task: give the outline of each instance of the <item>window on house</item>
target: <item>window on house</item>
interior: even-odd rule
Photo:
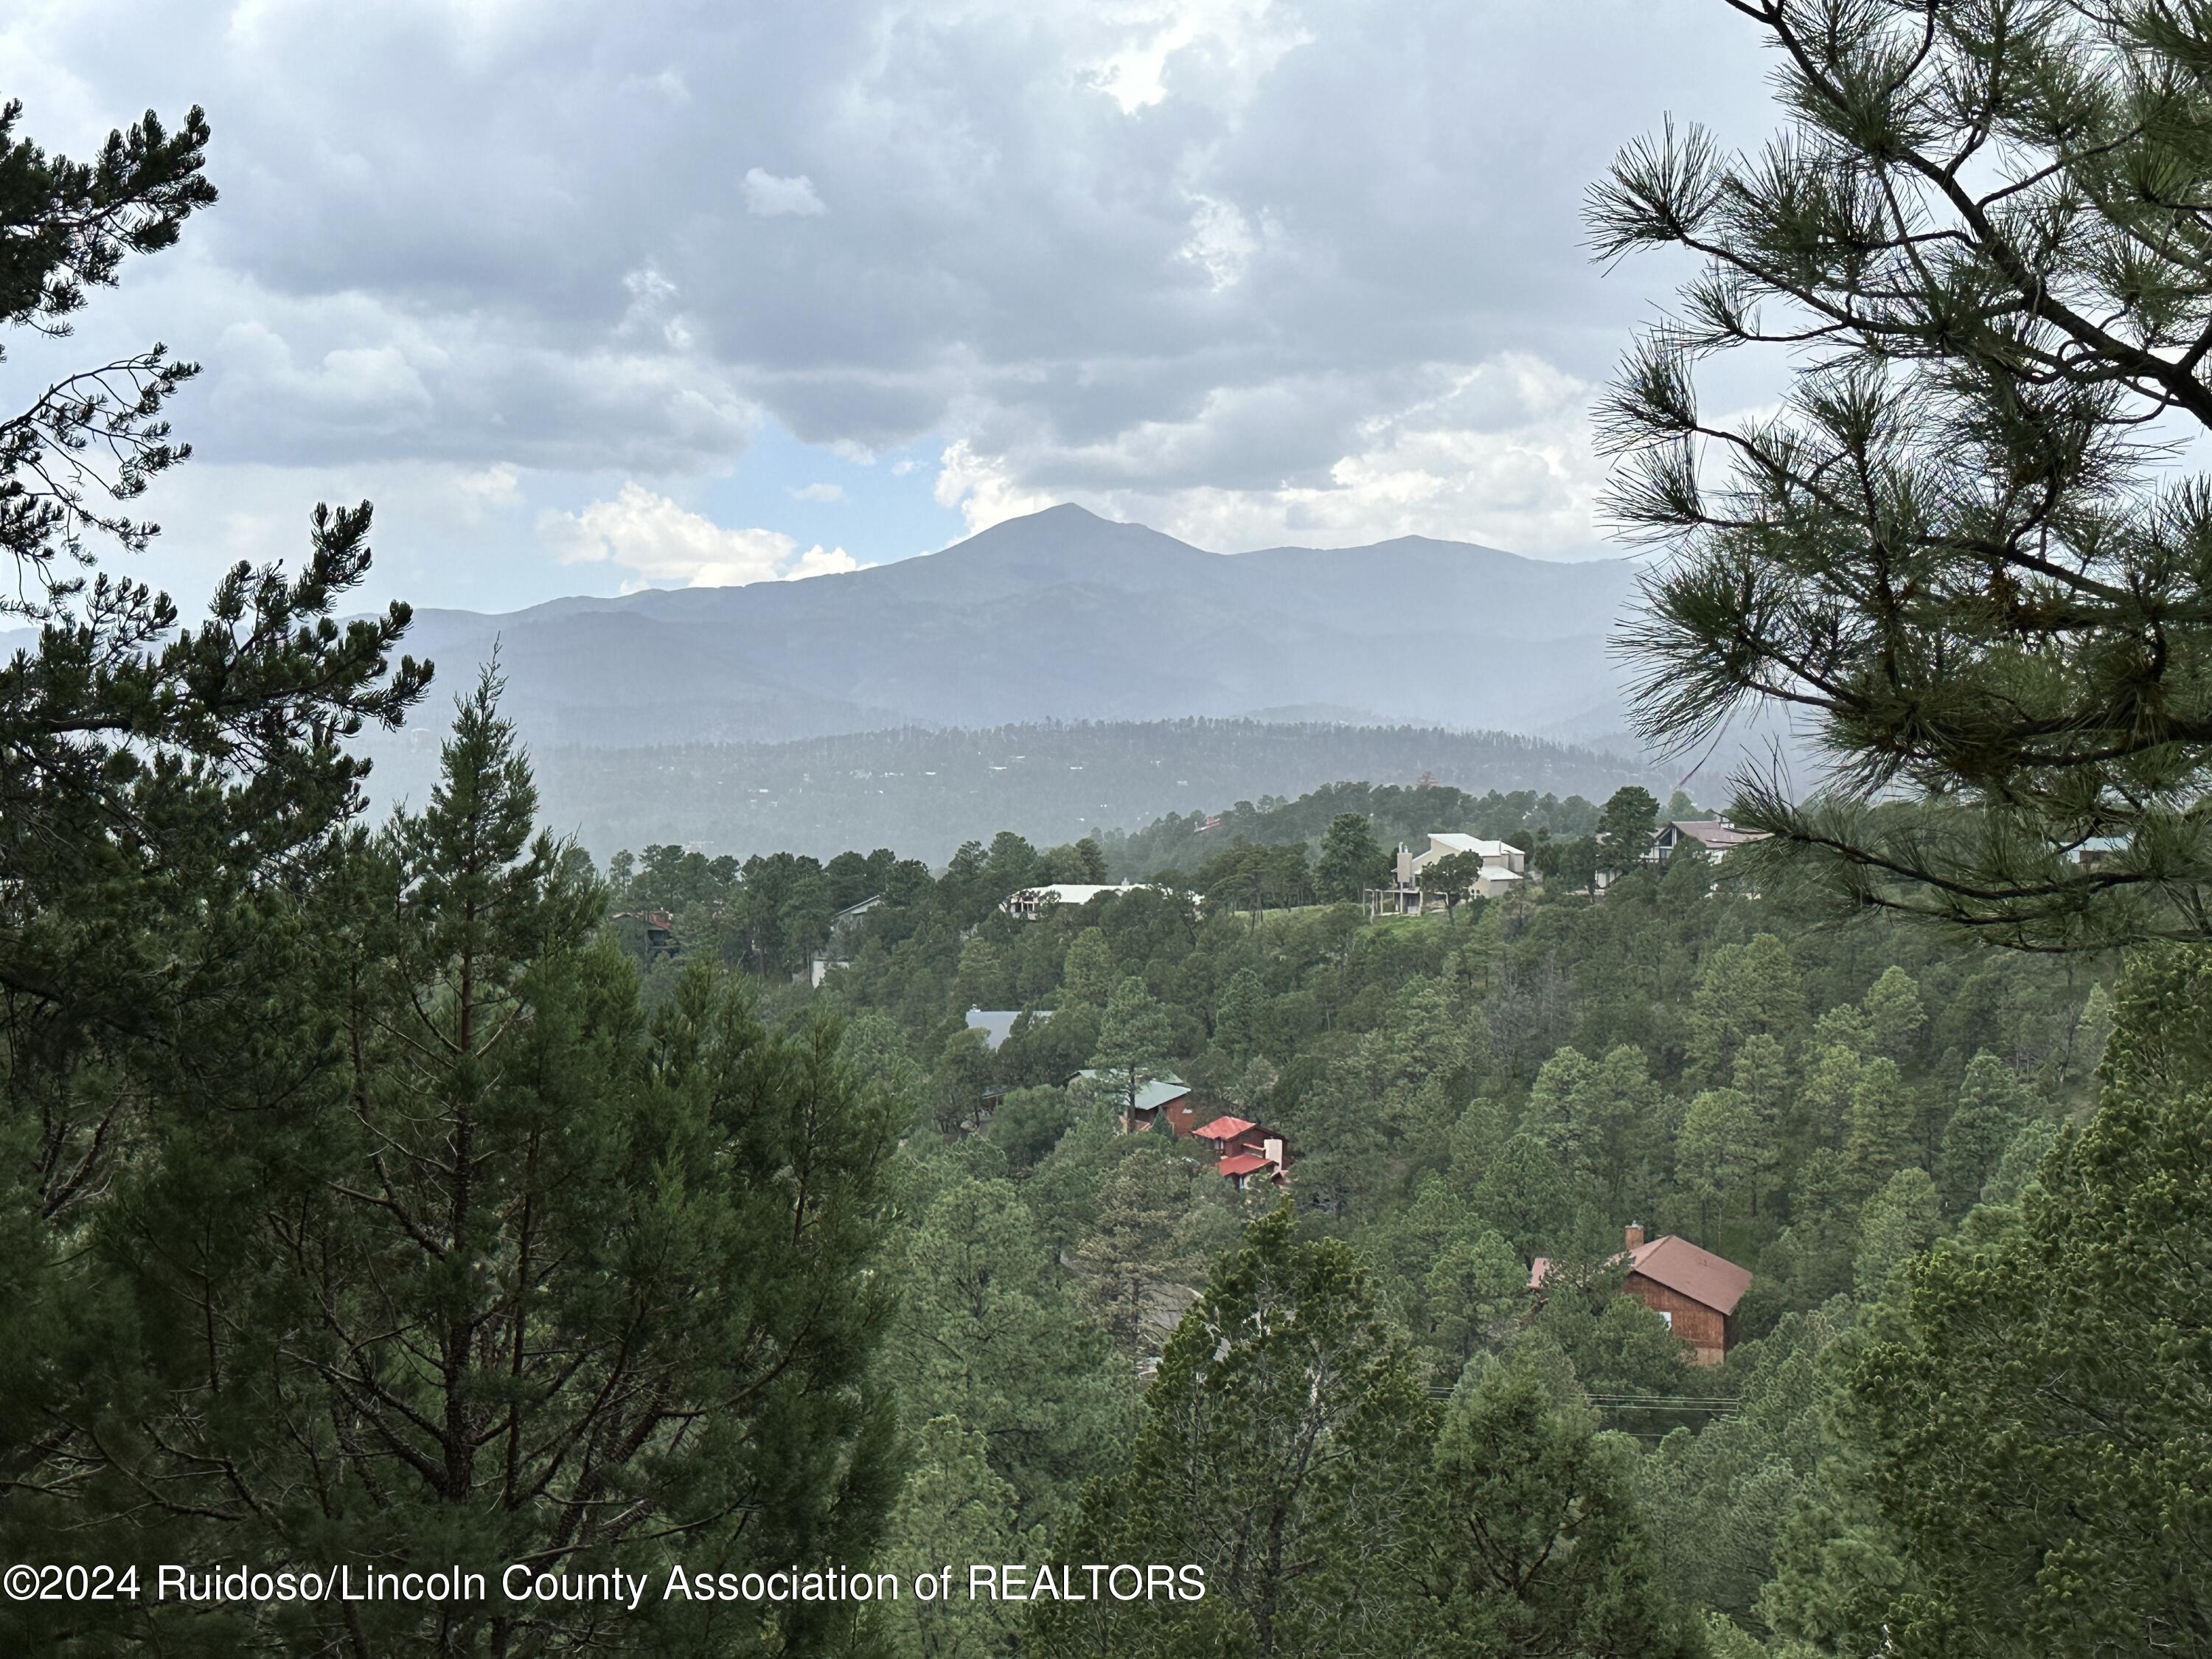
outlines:
[[[1659,1310],[1660,1316],[1670,1331],[1674,1328],[1674,1315],[1672,1310]]]

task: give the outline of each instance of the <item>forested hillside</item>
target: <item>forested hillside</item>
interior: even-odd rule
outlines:
[[[940,863],[981,829],[1005,827],[1048,843],[1143,824],[1154,817],[1223,811],[1237,800],[1291,796],[1343,778],[1431,779],[1471,790],[1602,797],[1626,781],[1665,787],[1635,759],[1496,732],[1303,721],[1190,720],[1168,721],[1030,723],[979,731],[902,728],[779,743],[668,744],[640,742],[631,746],[533,745],[548,817],[603,859],[618,848],[666,842],[716,856],[792,851],[825,859],[850,846],[893,845],[907,854]],[[435,778],[439,734],[426,727],[368,745],[379,801],[421,800]]]
[[[1877,916],[1840,924],[1684,859],[1628,872],[1598,902],[1565,892],[1376,922],[1346,903],[1267,913],[1143,890],[1024,923],[995,908],[1007,891],[1096,855],[1000,836],[936,875],[886,855],[830,862],[825,904],[884,890],[821,992],[772,994],[838,1011],[848,1051],[895,1087],[908,1134],[898,1164],[916,1224],[904,1257],[915,1314],[894,1333],[889,1362],[920,1458],[886,1545],[896,1559],[923,1559],[957,1508],[963,1548],[1017,1560],[1032,1528],[1078,1559],[1149,1515],[1176,1538],[1175,1559],[1207,1561],[1240,1615],[1268,1603],[1315,1642],[1363,1629],[1361,1651],[1394,1651],[1402,1622],[1443,1615],[1473,1631],[1499,1623],[1569,1651],[1697,1652],[1701,1609],[1753,1634],[1796,1626],[1812,1583],[1833,1589],[1821,1540],[1790,1519],[1844,1501],[1818,1474],[1836,1447],[1821,1421],[1838,1348],[1910,1258],[1979,1210],[1984,1231],[2014,1211],[2064,1125],[2085,1115],[2114,1015],[2109,963],[1960,949]],[[624,872],[618,903],[673,910],[675,958],[633,945],[653,1000],[700,954],[769,967],[748,895],[795,878],[787,866],[714,870],[669,852]],[[1619,1291],[1622,1231],[1680,1234],[1753,1272],[1726,1364],[1693,1369],[1657,1316]],[[1122,1134],[1111,1102],[1075,1076],[1088,1066],[1179,1075],[1196,1088],[1195,1121],[1231,1113],[1286,1134],[1295,1152],[1288,1190],[1239,1193],[1165,1128]],[[1200,1285],[1217,1319],[1225,1296],[1283,1297],[1318,1322],[1328,1371],[1365,1379],[1340,1401],[1287,1401],[1216,1364],[1179,1311]],[[1235,1567],[1236,1521],[1183,1510],[1195,1471],[1150,1461],[1174,1413],[1211,1398],[1240,1425],[1205,1447],[1204,1484],[1279,1514],[1323,1573],[1316,1583]],[[1345,1437],[1352,1490],[1308,1490],[1268,1448],[1324,1425]],[[963,1642],[1077,1651],[1099,1633],[1047,1616],[1029,1627],[1006,1613],[973,1613]],[[1476,1517],[1525,1540],[1528,1577],[1453,1558],[1452,1531]],[[1576,1504],[1611,1516],[1583,1559],[1534,1564]],[[1150,1609],[1108,1620],[1111,1644],[1200,1641]],[[975,1006],[1031,1011],[994,1053],[963,1018]],[[1306,809],[1409,811],[1395,793],[1343,790]],[[1537,1256],[1559,1263],[1540,1298],[1526,1289]],[[1433,1613],[1438,1573],[1470,1574]]]
[[[230,565],[196,609],[162,592],[141,497],[191,453],[167,416],[198,369],[152,343],[41,381],[0,429],[0,1653],[963,1659],[2212,1659],[2212,483],[2173,471],[2212,417],[2212,12],[2190,6],[1735,0],[1775,53],[1787,135],[1749,158],[1675,124],[1627,147],[1586,204],[1599,258],[1665,246],[1703,262],[1600,404],[1619,520],[1668,544],[1621,645],[1641,734],[1685,769],[1759,716],[1795,720],[1833,763],[1814,788],[1745,775],[1717,821],[1597,757],[1498,736],[1206,721],[890,734],[773,753],[647,748],[598,786],[659,805],[603,860],[556,788],[576,729],[520,722],[496,667],[434,679],[407,605],[357,617],[376,520],[368,502],[304,510],[295,559]],[[0,322],[27,356],[75,353],[77,313],[214,204],[204,112],[139,118],[79,162],[22,138],[0,104]],[[1137,610],[1219,644],[1182,665],[1209,708],[1301,682],[1296,642],[1356,635],[1377,679],[1421,690],[1470,650],[1473,623],[1408,635],[1403,608],[1475,599],[1462,550],[1416,547],[1437,586],[1370,611],[1370,575],[1276,549],[1318,617],[1273,640],[1234,605],[1188,612],[1168,580],[1213,556],[1133,528],[1061,519],[1156,575]],[[1017,670],[1155,696],[1122,641],[1067,618],[1066,568],[1002,539],[931,572],[854,576],[881,635],[946,573],[976,584],[915,632],[962,653],[886,652],[881,686],[1023,701]],[[1580,614],[1486,658],[1497,686],[1612,698]],[[1779,404],[1717,424],[1696,394],[1713,354],[1781,345],[1793,355]],[[757,643],[817,600],[790,587],[708,603]],[[765,218],[842,226],[806,179],[754,171]],[[623,736],[670,698],[650,680],[581,711]],[[419,761],[398,807],[369,797],[370,737]],[[923,762],[917,842],[869,802]],[[1047,769],[1035,820],[994,796],[1000,766]],[[1480,839],[1413,867],[1395,845],[1453,830]],[[607,603],[647,638],[682,605]],[[763,658],[813,663],[821,641],[787,627]],[[1107,118],[1156,132],[1182,106],[1139,102]],[[710,670],[734,648],[705,625],[683,647]],[[334,385],[375,354],[326,355]]]

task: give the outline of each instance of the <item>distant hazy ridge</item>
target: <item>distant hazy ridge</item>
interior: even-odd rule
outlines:
[[[1227,556],[1066,506],[1002,524],[937,554],[802,581],[562,599],[506,615],[419,609],[406,648],[438,663],[438,685],[405,734],[367,737],[379,805],[425,793],[452,703],[497,643],[507,684],[505,706],[536,758],[549,817],[598,852],[668,840],[742,853],[781,847],[820,853],[882,844],[933,859],[1003,826],[1048,841],[1347,779],[1409,783],[1425,770],[1462,787],[1602,795],[1623,781],[1649,781],[1626,735],[1607,635],[1635,589],[1628,561],[1553,563],[1464,544],[1409,538],[1352,550],[1285,548]]]
[[[1634,582],[1626,561],[1555,564],[1470,545],[1410,538],[1350,550],[1282,549],[1229,556],[1206,552],[1155,532],[1065,507],[1002,524],[942,552],[853,573],[732,588],[657,590],[611,599],[567,599],[504,616],[422,610],[409,648],[436,659],[454,689],[499,639],[510,683],[508,708],[536,744],[768,741],[916,725],[982,728],[1041,719],[1118,720],[1246,716],[1454,726],[1588,740],[1622,729],[1605,638]]]
[[[820,855],[880,846],[940,862],[963,842],[1012,828],[1042,845],[1270,795],[1291,796],[1346,779],[1411,784],[1425,774],[1474,792],[1525,790],[1601,799],[1625,781],[1664,789],[1664,780],[1610,756],[1540,740],[1422,728],[1186,721],[1016,726],[983,731],[908,729],[764,744],[694,744],[653,748],[540,747],[532,752],[548,821],[599,854],[665,841],[739,854],[778,848]],[[419,751],[381,779],[388,789],[403,769],[427,779],[434,748],[426,732]]]

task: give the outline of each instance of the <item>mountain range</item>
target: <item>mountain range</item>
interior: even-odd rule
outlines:
[[[547,815],[599,853],[665,840],[740,853],[779,848],[824,853],[882,842],[927,858],[1006,826],[1047,841],[1351,778],[1408,784],[1425,773],[1458,787],[1601,794],[1628,781],[1666,790],[1677,778],[1646,766],[1627,730],[1607,635],[1636,592],[1637,568],[1626,558],[1565,563],[1415,536],[1344,550],[1285,547],[1228,556],[1064,505],[1002,523],[933,555],[794,581],[563,599],[506,614],[418,608],[406,649],[438,664],[438,688],[404,732],[365,735],[379,805],[427,795],[451,703],[495,649],[507,684],[503,706],[536,758]]]
[[[505,615],[419,609],[409,649],[435,659],[456,688],[497,643],[508,684],[507,708],[534,743],[627,747],[638,743],[768,742],[909,726],[980,728],[1039,720],[1136,721],[1199,716],[1453,726],[1589,741],[1624,731],[1606,635],[1635,586],[1630,562],[1547,562],[1471,544],[1408,538],[1352,549],[1280,548],[1224,556],[1156,532],[1064,506],[998,525],[942,551],[857,571],[739,587],[653,590],[611,599],[564,599]]]

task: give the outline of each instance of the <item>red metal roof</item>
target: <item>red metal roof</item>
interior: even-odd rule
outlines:
[[[1646,1241],[1611,1259],[1613,1265],[1625,1261],[1633,1272],[1725,1315],[1731,1314],[1753,1279],[1750,1271],[1705,1250],[1677,1236],[1668,1235]],[[1539,1289],[1553,1266],[1548,1258],[1538,1257],[1533,1261],[1528,1288]]]
[[[1243,1152],[1225,1158],[1219,1161],[1218,1171],[1224,1178],[1249,1175],[1261,1170],[1273,1167],[1270,1160],[1257,1153]]]
[[[1224,1115],[1194,1131],[1198,1137],[1227,1140],[1250,1131],[1258,1127],[1251,1121],[1231,1115]]]
[[[1752,1273],[1679,1237],[1668,1235],[1641,1243],[1626,1253],[1632,1271],[1725,1315],[1731,1314],[1752,1282]]]

